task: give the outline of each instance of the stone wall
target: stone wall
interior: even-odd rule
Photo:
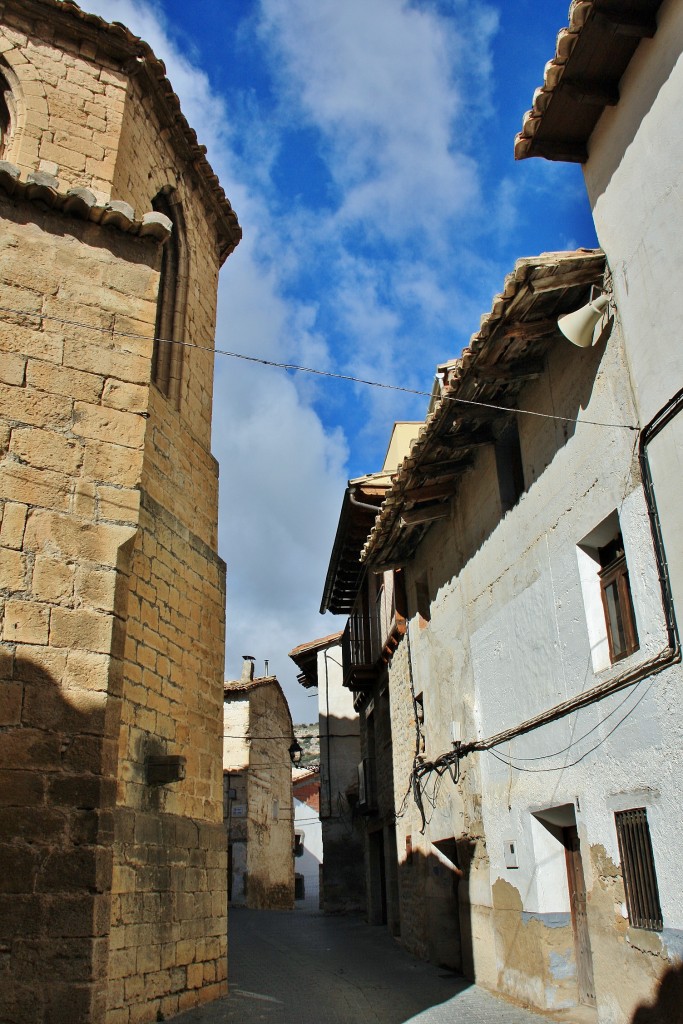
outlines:
[[[5,772],[3,794],[15,808],[6,812],[4,863],[17,868],[4,872],[1,884],[11,896],[13,932],[7,936],[6,978],[1,987],[9,1020],[36,1020],[44,1002],[56,1016],[63,1011],[77,1021],[103,1015],[119,731],[130,553],[137,527],[147,403],[134,412],[120,408],[122,394],[137,387],[150,362],[139,351],[127,352],[109,336],[32,317],[6,317],[0,319],[2,394],[2,489],[3,734],[0,754]],[[59,216],[5,201],[1,206],[4,245],[0,257],[0,279],[15,308],[71,315],[74,290],[83,291],[79,264],[86,250],[89,291],[78,300],[80,321],[113,326],[118,321],[108,280],[127,275],[134,259],[135,273],[129,275],[125,311],[153,332],[157,245],[76,223],[66,235]],[[36,963],[40,963],[45,987],[35,984]],[[12,784],[18,770],[23,784]],[[18,914],[27,928],[16,928]]]
[[[256,909],[294,909],[294,834],[291,762],[288,749],[292,739],[292,726],[288,706],[278,684],[274,683],[254,689],[250,694],[250,753],[247,795],[248,803],[247,826],[247,905]]]
[[[132,37],[49,0],[4,5],[0,28],[0,68],[16,96],[16,119],[2,155],[20,172],[21,188],[1,191],[0,302],[0,515],[0,730],[0,811],[3,877],[0,881],[0,1016],[14,1023],[38,1021],[153,1021],[226,992],[226,856],[222,812],[221,728],[225,569],[217,554],[217,465],[209,452],[216,288],[220,257],[217,207],[177,118],[170,129],[162,122],[170,109],[159,103],[159,70],[150,54],[135,63],[135,80],[122,70],[137,46]],[[131,203],[134,218],[150,211],[155,194],[169,187],[180,205],[188,260],[182,336],[204,349],[186,350],[177,397],[171,402],[150,382],[162,243],[139,234],[127,213],[120,222],[102,206],[109,200]],[[185,757],[185,778],[167,785],[149,785],[146,761],[151,754]],[[89,189],[100,224],[65,214],[68,187]],[[34,187],[28,183],[34,174],[48,175]]]

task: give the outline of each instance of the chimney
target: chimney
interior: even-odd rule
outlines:
[[[254,679],[254,667],[255,657],[248,655],[243,655],[243,664],[241,676],[241,682],[246,683]]]

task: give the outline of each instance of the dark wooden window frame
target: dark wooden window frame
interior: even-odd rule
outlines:
[[[629,921],[631,926],[653,931],[661,931],[663,927],[663,917],[660,903],[654,856],[647,816],[646,808],[642,807],[615,812],[615,820]]]
[[[614,663],[627,657],[639,648],[639,643],[625,554],[622,554],[599,572],[601,592],[611,662]],[[623,635],[623,642],[618,630],[618,623],[614,623],[608,592],[614,597],[614,611],[620,624]]]

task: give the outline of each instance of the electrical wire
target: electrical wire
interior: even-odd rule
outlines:
[[[10,307],[0,306],[0,312],[52,321],[67,326],[77,327],[113,336],[128,338],[164,345],[171,344],[275,368],[305,373],[417,396],[431,398],[431,392],[358,377],[351,375],[290,363],[277,361],[224,349],[173,339],[163,339],[131,332],[126,332],[27,310],[18,310]],[[638,431],[639,427],[635,425],[588,420],[519,408],[512,408],[495,403],[441,394],[440,399],[468,406],[526,415],[551,420],[614,429]]]
[[[596,744],[573,761],[562,765],[543,768],[527,768],[514,764],[504,757],[496,753],[492,747],[487,750],[495,759],[517,771],[529,773],[544,773],[556,771],[562,771],[578,764],[602,745],[621,725],[635,710],[647,695],[654,684],[653,680],[648,687],[634,704],[610,730],[606,735],[599,740]]]
[[[582,741],[604,725],[626,702],[632,695],[633,691],[629,690],[621,701],[602,719],[580,737],[574,740],[565,747],[558,751],[551,753],[539,755],[532,757],[525,757],[514,755],[508,755],[509,758],[515,761],[531,761],[546,760],[560,755],[567,752],[574,747],[579,745]],[[501,745],[506,741],[501,741]]]

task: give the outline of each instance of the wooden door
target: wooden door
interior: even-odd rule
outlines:
[[[577,968],[577,978],[580,1002],[592,1006],[596,1004],[592,957],[586,907],[587,900],[578,832],[576,826],[563,828],[563,836],[566,855],[568,882]]]

